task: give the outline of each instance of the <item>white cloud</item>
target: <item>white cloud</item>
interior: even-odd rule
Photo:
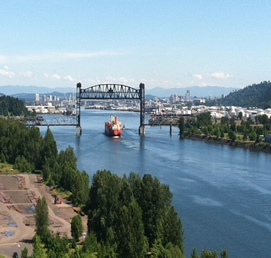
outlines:
[[[48,78],[50,76],[46,73],[43,73],[44,77]]]
[[[28,72],[21,72],[20,75],[25,78],[29,78],[33,77],[33,73],[30,71],[26,71]]]
[[[54,78],[58,80],[61,79],[60,75],[56,74],[54,74],[53,77]]]
[[[194,75],[192,76],[198,80],[202,80],[203,79],[203,75],[199,74],[193,74]]]
[[[68,80],[72,82],[75,80],[72,78],[73,77],[69,75],[67,76],[62,79],[67,80]]]
[[[212,77],[218,79],[226,79],[232,77],[228,74],[223,73],[225,72],[219,71],[221,72],[216,72],[209,75]]]
[[[14,74],[16,73],[12,72],[6,70],[0,69],[0,76],[11,78],[12,78],[16,75]]]
[[[6,64],[4,67],[5,70],[8,70],[9,68]]]

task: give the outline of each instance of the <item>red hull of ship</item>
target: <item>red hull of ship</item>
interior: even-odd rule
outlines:
[[[108,136],[120,136],[122,131],[120,130],[115,130],[111,129],[109,124],[107,121],[105,124],[105,134]]]

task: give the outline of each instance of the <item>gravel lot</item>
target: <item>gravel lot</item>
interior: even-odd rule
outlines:
[[[38,197],[45,197],[48,205],[50,225],[49,228],[53,233],[67,234],[68,237],[71,237],[70,230],[70,224],[71,218],[77,214],[73,209],[71,205],[66,203],[64,199],[62,204],[54,204],[54,198],[49,188],[39,182],[39,177],[33,174],[20,174],[16,175],[0,175],[0,254],[4,255],[7,257],[12,257],[13,252],[17,251],[20,256],[22,250],[25,245],[28,249],[30,255],[32,252],[32,246],[31,242],[35,232],[35,220],[33,207]],[[82,217],[85,232],[87,228],[87,216]],[[12,236],[5,236],[6,232],[11,232]]]

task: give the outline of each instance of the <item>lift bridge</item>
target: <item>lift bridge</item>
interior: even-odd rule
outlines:
[[[141,82],[139,86],[139,90],[126,85],[118,84],[103,84],[95,85],[85,89],[83,89],[81,83],[77,83],[76,90],[76,116],[70,116],[63,118],[56,118],[49,121],[43,120],[26,121],[26,125],[43,126],[76,126],[76,132],[78,135],[82,135],[81,118],[81,100],[103,100],[126,99],[140,100],[140,116],[139,135],[145,135],[145,85]]]

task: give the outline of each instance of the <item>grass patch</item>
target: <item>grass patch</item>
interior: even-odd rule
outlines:
[[[6,163],[1,163],[0,161],[0,174],[17,174],[22,173],[18,170],[13,168],[13,165]]]
[[[72,193],[68,191],[66,191],[61,188],[54,188],[52,191],[52,192],[54,195],[61,196],[63,198],[68,198]]]

